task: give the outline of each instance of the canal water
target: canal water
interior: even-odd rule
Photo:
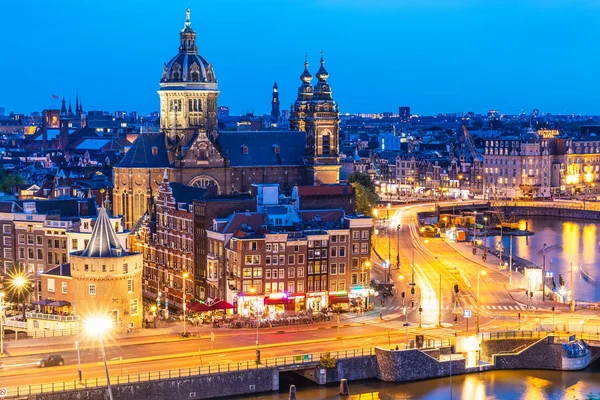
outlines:
[[[570,265],[573,265],[573,278],[574,296],[575,300],[593,302],[600,301],[600,257],[598,253],[600,242],[600,231],[596,223],[583,221],[571,221],[554,218],[533,218],[519,221],[522,228],[526,227],[535,233],[531,236],[513,236],[513,254],[533,262],[542,267],[543,261],[543,245],[546,244],[546,269],[554,274],[556,285],[559,286],[559,274],[561,274],[568,290],[570,279]],[[499,241],[500,237],[488,237],[487,245],[493,248]],[[510,237],[504,236],[502,241],[507,254],[509,250]],[[587,273],[593,279],[585,278],[583,272]]]
[[[559,371],[540,371],[530,370],[496,371],[456,376],[452,378],[452,387],[453,399],[470,400],[552,400],[573,399],[584,400],[591,394],[598,397],[588,397],[594,399],[600,399],[600,364],[597,362],[585,370],[565,372]],[[414,399],[435,400],[450,399],[450,378],[445,378],[406,383],[387,383],[376,380],[369,380],[350,382],[350,397],[340,397],[338,385],[319,386],[301,377],[286,373],[280,376],[280,392],[238,397],[245,400],[288,400],[289,384],[297,385],[297,400],[336,400],[340,399],[363,400],[395,400]]]

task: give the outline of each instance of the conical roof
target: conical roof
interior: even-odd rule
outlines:
[[[82,257],[91,257],[100,258],[117,257],[126,255],[126,253],[123,249],[113,228],[105,208],[99,208],[98,216],[92,232],[90,240],[86,248],[80,255]]]

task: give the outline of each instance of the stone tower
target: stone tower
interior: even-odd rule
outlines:
[[[277,82],[274,82],[272,94],[271,109],[271,122],[274,123],[278,123],[280,115],[280,108],[279,95]]]
[[[320,67],[316,74],[317,82],[312,88],[310,84],[312,77],[308,71],[308,62],[305,60],[305,69],[301,77],[302,83],[299,89],[297,100],[292,106],[292,112],[290,118],[290,129],[306,131],[306,137],[305,160],[312,173],[314,184],[339,184],[339,172],[341,167],[339,163],[339,109],[332,97],[331,88],[327,81],[329,75],[324,66],[325,60],[321,53]]]
[[[218,84],[212,65],[199,54],[196,39],[196,32],[191,28],[190,17],[190,10],[187,8],[185,25],[180,34],[179,53],[164,65],[159,91],[160,101],[160,129],[166,133],[167,146],[170,160],[176,164],[178,160],[185,158],[184,148],[191,146],[198,132],[202,132],[212,139],[216,138],[218,134],[217,112]]]
[[[83,320],[90,316],[104,315],[110,315],[116,325],[129,326],[141,329],[143,316],[142,291],[142,279],[143,261],[141,253],[130,253],[123,249],[111,224],[106,209],[100,208],[89,242],[84,250],[71,253],[71,275],[73,282],[73,295],[76,300],[77,311]]]

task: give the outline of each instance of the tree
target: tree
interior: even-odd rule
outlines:
[[[378,198],[376,193],[372,190],[366,189],[364,186],[357,182],[353,182],[352,185],[354,189],[356,197],[356,212],[366,215],[372,215],[372,210],[376,207]]]
[[[12,173],[5,171],[0,171],[0,192],[11,192],[13,187],[19,185],[24,184],[25,181],[22,176],[18,175],[19,174]]]
[[[374,185],[371,178],[369,174],[361,172],[353,172],[348,178],[348,182],[352,184],[354,183],[358,183],[368,190],[373,190],[374,192]]]

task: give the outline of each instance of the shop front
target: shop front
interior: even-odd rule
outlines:
[[[264,298],[261,296],[252,295],[248,296],[239,293],[237,301],[237,314],[246,317],[254,317],[258,314],[259,316],[264,315],[265,311],[265,305]]]
[[[350,306],[353,307],[364,308],[368,310],[372,308],[372,306],[369,301],[370,297],[375,291],[367,286],[357,285],[356,286],[352,286],[349,295]]]
[[[329,305],[334,312],[339,312],[348,311],[350,302],[349,293],[346,291],[338,291],[336,292],[329,292],[328,301],[329,299]]]
[[[327,307],[327,292],[316,292],[314,293],[307,293],[306,298],[307,309],[311,309],[316,312],[320,311],[323,308]]]
[[[284,293],[272,293],[264,298],[265,316],[270,319],[275,319],[281,317],[283,317],[286,313],[287,306],[289,302],[288,294]]]
[[[296,314],[306,310],[306,294],[295,294],[288,296],[288,302],[286,306],[286,310],[288,314]]]

